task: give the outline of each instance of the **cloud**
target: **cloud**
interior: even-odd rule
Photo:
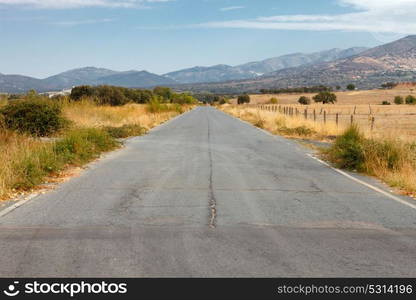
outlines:
[[[336,14],[328,14],[322,15],[316,14],[306,15],[302,14],[296,15],[281,15],[245,20],[235,20],[197,24],[194,27],[211,28],[236,28],[257,29],[280,30],[299,30],[322,31],[336,30],[341,31],[359,31],[383,33],[416,34],[416,0],[338,0],[338,4],[352,9],[352,13]]]
[[[72,27],[80,25],[96,24],[101,23],[107,23],[112,22],[115,20],[113,19],[86,19],[88,20],[83,20],[65,21],[51,22],[50,24],[67,27]]]
[[[0,6],[3,5],[19,7],[23,6],[26,7],[31,7],[47,9],[65,9],[72,8],[95,7],[102,7],[123,8],[140,7],[148,3],[163,2],[167,2],[172,0],[0,0]]]
[[[246,8],[243,6],[229,6],[231,7],[226,7],[220,8],[220,11],[224,11],[222,12],[229,11],[242,9]]]

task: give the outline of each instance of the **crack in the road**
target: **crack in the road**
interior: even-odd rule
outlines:
[[[207,132],[208,139],[208,143],[209,163],[209,167],[210,171],[209,178],[209,200],[210,214],[209,227],[214,228],[216,227],[217,207],[217,203],[213,187],[213,162],[211,144],[211,139],[210,122],[208,117],[207,116],[208,128],[208,134]]]

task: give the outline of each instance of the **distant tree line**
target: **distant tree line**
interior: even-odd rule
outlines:
[[[105,85],[97,86],[81,85],[73,88],[70,95],[70,99],[76,101],[87,98],[92,99],[100,104],[107,105],[118,106],[130,103],[148,103],[155,99],[162,103],[195,104],[197,101],[195,98],[189,94],[185,93],[175,93],[172,89],[165,87],[156,87],[152,90],[127,88]]]
[[[260,93],[265,94],[271,94],[292,93],[311,93],[328,92],[332,91],[332,88],[327,86],[319,85],[320,86],[303,87],[291,88],[271,89],[262,89],[261,88]]]
[[[229,99],[233,97],[233,96],[222,94],[204,93],[196,93],[191,95],[199,101],[205,103],[215,103],[217,102],[221,104],[226,103],[227,103]]]

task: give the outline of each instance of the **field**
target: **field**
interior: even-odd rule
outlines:
[[[278,99],[280,107],[293,107],[295,117],[296,115],[296,108],[298,117],[304,117],[305,109],[307,110],[307,116],[309,120],[316,120],[317,123],[322,123],[326,113],[326,120],[330,123],[335,122],[338,114],[338,126],[341,128],[345,127],[351,123],[351,115],[354,122],[368,135],[380,137],[381,136],[389,136],[400,137],[407,140],[416,140],[416,105],[395,105],[393,101],[395,96],[401,96],[405,98],[408,95],[416,95],[416,91],[411,88],[399,88],[390,90],[375,90],[361,91],[337,92],[337,103],[332,105],[312,104],[307,106],[299,105],[297,102],[300,96],[307,96],[311,98],[316,94],[303,94],[251,95],[251,106],[268,103],[273,97]],[[381,105],[381,101],[389,101],[393,105]]]

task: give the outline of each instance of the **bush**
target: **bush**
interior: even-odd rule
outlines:
[[[246,94],[238,96],[237,103],[239,104],[250,103],[250,96]]]
[[[416,98],[414,96],[410,95],[408,95],[405,100],[406,104],[410,104],[412,105],[416,104]]]
[[[33,100],[17,100],[8,104],[8,105],[1,109],[0,111],[3,116],[6,128],[17,131],[21,133],[28,133],[34,136],[49,136],[57,132],[63,128],[68,124],[68,121],[63,118],[61,114],[61,108],[58,103],[47,100],[37,99]]]
[[[390,105],[392,104],[388,101],[382,101],[382,105]]]
[[[346,89],[351,91],[356,89],[356,86],[353,84],[348,84],[346,88],[348,88]]]
[[[80,86],[74,87],[71,91],[70,98],[73,100],[81,100],[82,98],[91,97],[94,95],[94,88],[90,86],[86,85],[82,85],[84,86]]]
[[[365,158],[363,145],[364,141],[364,138],[356,125],[352,125],[340,136],[336,140],[334,144],[330,149],[328,153],[332,161],[334,161],[338,167],[343,168],[350,169],[354,169],[360,171],[364,169]]]
[[[276,98],[274,97],[270,99],[269,103],[272,104],[278,104],[279,102],[280,101]]]
[[[301,96],[298,101],[298,103],[302,104],[303,105],[309,105],[311,103],[311,99],[310,98],[305,96]]]
[[[154,97],[147,105],[147,110],[152,113],[159,113],[165,111],[166,111],[169,109],[167,105],[168,104],[162,104],[159,99],[159,97]]]
[[[321,102],[324,104],[331,103],[335,103],[337,100],[337,98],[335,94],[330,92],[320,92],[319,94],[313,97],[313,100],[316,102]]]
[[[396,96],[394,99],[394,103],[398,105],[400,105],[404,103],[403,97],[399,96]]]
[[[76,164],[82,164],[96,158],[101,152],[108,151],[116,148],[118,144],[106,131],[94,128],[88,128],[84,129],[79,129],[68,132],[63,138],[55,143],[53,151],[67,163]]]

